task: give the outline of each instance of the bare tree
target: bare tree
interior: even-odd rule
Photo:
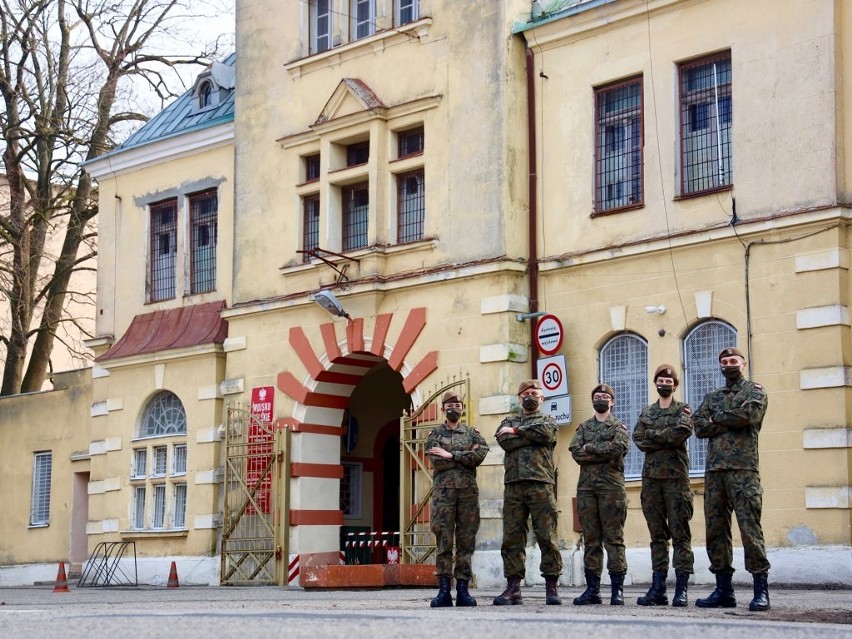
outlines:
[[[6,348],[0,396],[39,390],[49,372],[51,354],[61,323],[76,321],[67,311],[69,301],[88,292],[68,290],[74,272],[95,267],[97,198],[91,178],[79,164],[113,149],[116,132],[126,132],[128,124],[144,122],[148,115],[133,106],[129,98],[142,82],[164,101],[175,96],[175,69],[182,65],[207,63],[218,54],[214,48],[185,55],[175,54],[175,35],[187,21],[193,8],[177,0],[0,0],[0,88],[4,109],[0,116],[7,198],[0,212],[0,303],[8,305],[9,326],[0,327],[0,356]],[[46,239],[55,232],[64,238],[57,255],[46,254]]]

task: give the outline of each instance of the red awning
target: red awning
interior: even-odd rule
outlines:
[[[96,358],[97,362],[141,354],[212,343],[222,343],[227,336],[227,322],[221,318],[221,312],[225,307],[225,301],[207,303],[153,312],[135,316],[124,335],[107,352]]]

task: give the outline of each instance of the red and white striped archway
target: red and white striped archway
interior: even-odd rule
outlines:
[[[365,337],[363,317],[350,320],[345,327],[345,339],[338,339],[337,326],[332,322],[320,325],[322,344],[314,349],[301,326],[290,329],[289,342],[308,373],[308,382],[302,383],[288,370],[277,375],[277,388],[297,402],[292,416],[277,419],[276,426],[289,428],[293,434],[291,449],[289,514],[291,551],[298,554],[302,566],[336,564],[339,560],[339,528],[343,523],[343,515],[339,508],[339,481],[343,475],[339,451],[343,413],[356,386],[376,364],[386,360],[392,369],[403,374],[403,390],[410,395],[424,379],[437,369],[438,351],[430,351],[412,366],[407,357],[426,324],[426,308],[410,309],[394,344],[388,344],[387,338],[394,316],[393,312],[376,316],[371,337]]]

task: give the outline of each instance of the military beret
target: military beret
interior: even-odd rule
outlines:
[[[535,379],[530,379],[524,381],[520,383],[517,393],[519,395],[523,392],[528,389],[535,389],[542,390],[539,380]]]
[[[745,356],[738,348],[734,347],[728,347],[720,351],[719,356],[719,361],[723,358],[728,357],[738,356],[746,360]]]
[[[453,402],[464,403],[461,395],[455,391],[446,391],[442,397],[442,406],[447,403]]]
[[[603,383],[598,385],[592,390],[591,395],[593,398],[596,393],[605,393],[610,395],[614,400],[616,396],[614,389],[607,384]]]
[[[656,381],[657,377],[667,377],[673,379],[676,387],[679,383],[679,379],[675,368],[669,364],[662,364],[658,366],[653,376],[652,381]]]

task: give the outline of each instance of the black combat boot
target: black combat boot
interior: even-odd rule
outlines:
[[[654,571],[652,577],[652,585],[646,595],[642,596],[637,599],[637,604],[641,606],[655,606],[659,605],[664,606],[668,605],[668,600],[666,592],[666,572],[660,571]]]
[[[715,575],[716,581],[716,588],[707,598],[696,599],[696,606],[703,608],[731,608],[736,607],[736,601],[732,583],[732,574],[728,573],[720,573]]]
[[[450,577],[446,576],[439,576],[439,593],[430,601],[430,607],[451,607],[453,604],[451,593]]]
[[[494,598],[493,603],[495,605],[522,605],[523,601],[520,589],[521,576],[512,576],[507,578],[507,586],[503,593]]]
[[[754,597],[749,606],[749,611],[766,611],[770,609],[770,603],[768,589],[768,573],[753,574],[754,584]]]
[[[689,573],[676,572],[676,587],[674,596],[672,600],[672,607],[686,607],[688,604],[687,594],[689,577],[690,577]]]
[[[585,575],[587,586],[586,590],[578,597],[573,600],[573,605],[580,605],[601,604],[602,600],[600,594],[600,576],[586,569]]]
[[[546,588],[546,605],[561,605],[562,603],[558,593],[558,576],[545,576]]]
[[[457,591],[456,604],[457,607],[472,607],[477,606],[477,601],[468,592],[469,580],[461,579],[456,579],[456,593]]]
[[[611,583],[611,596],[610,605],[617,605],[622,606],[624,605],[623,590],[623,585],[625,574],[623,573],[610,573]]]

